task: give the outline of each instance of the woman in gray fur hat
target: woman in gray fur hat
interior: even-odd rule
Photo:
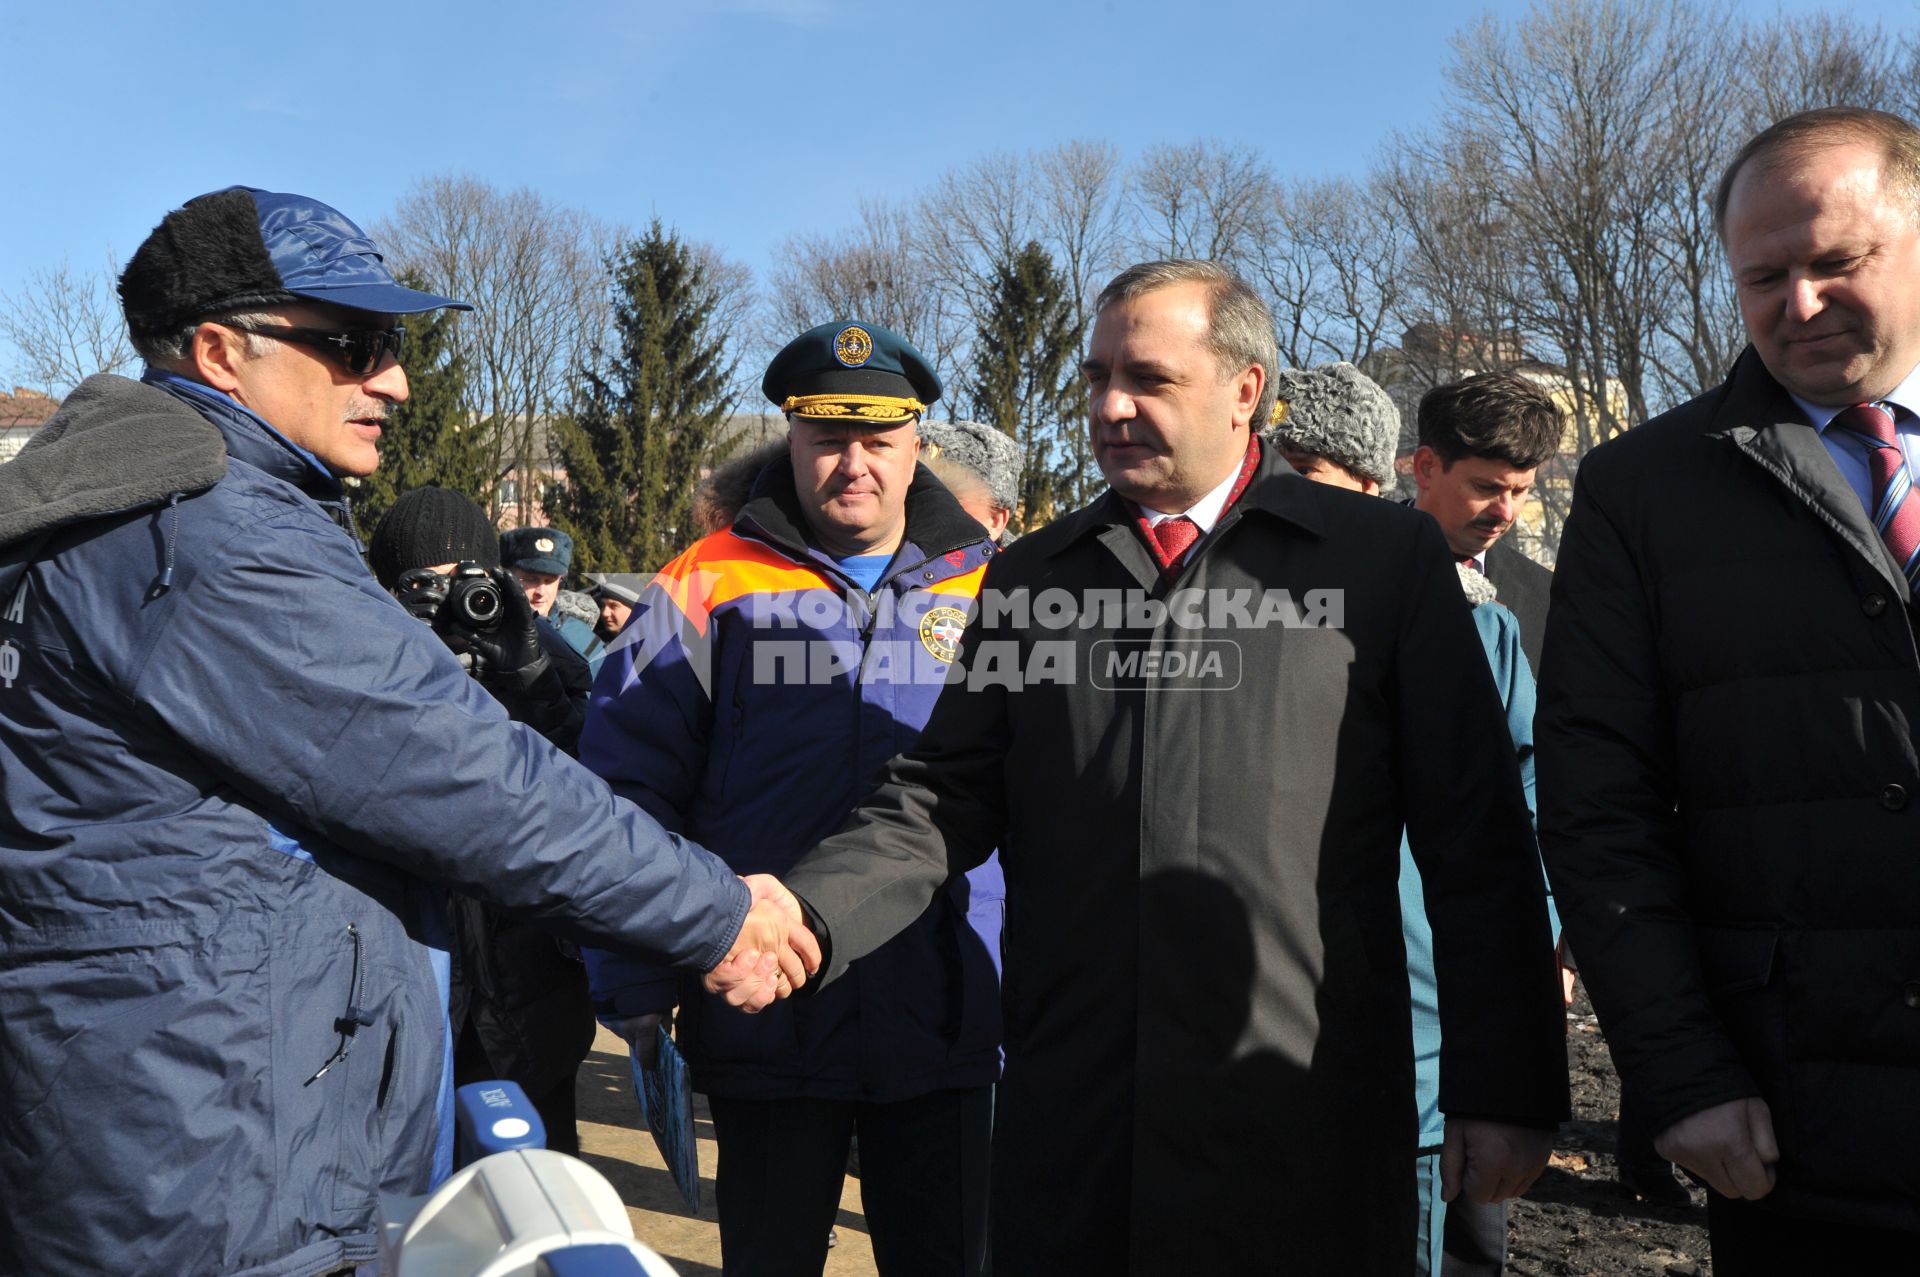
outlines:
[[[1393,486],[1393,466],[1400,430],[1399,412],[1393,402],[1377,384],[1351,364],[1339,361],[1310,369],[1283,369],[1276,374],[1276,399],[1271,425],[1264,435],[1297,471],[1312,479],[1372,494]]]

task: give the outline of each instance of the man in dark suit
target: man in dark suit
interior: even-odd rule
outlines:
[[[1276,357],[1271,316],[1245,283],[1212,262],[1153,262],[1127,269],[1101,293],[1086,359],[1092,444],[1111,491],[995,555],[945,688],[916,748],[890,762],[879,790],[790,875],[831,940],[829,978],[914,919],[948,878],[1000,847],[1007,885],[1004,1079],[998,1091],[992,1188],[993,1266],[999,1277],[1070,1272],[1302,1271],[1405,1277],[1413,1241],[1415,1124],[1409,1001],[1397,884],[1402,824],[1423,872],[1443,1015],[1444,1192],[1489,1202],[1522,1193],[1542,1167],[1566,1101],[1563,1032],[1540,872],[1502,709],[1452,561],[1433,522],[1399,506],[1304,480],[1251,431],[1269,419]]]
[[[1920,1242],[1920,964],[1919,661],[1916,657],[1913,582],[1920,564],[1920,499],[1910,494],[1920,435],[1920,129],[1892,115],[1837,107],[1786,118],[1751,140],[1730,163],[1714,208],[1750,342],[1723,385],[1595,450],[1583,462],[1558,561],[1537,724],[1541,835],[1562,917],[1633,1104],[1645,1115],[1661,1152],[1708,1181],[1715,1274],[1911,1271]]]
[[[1418,490],[1413,506],[1435,516],[1458,559],[1482,572],[1495,589],[1497,601],[1513,613],[1519,624],[1522,650],[1534,676],[1540,669],[1553,573],[1504,539],[1534,485],[1537,469],[1558,451],[1564,430],[1563,415],[1548,393],[1539,384],[1516,372],[1484,373],[1431,389],[1417,408],[1418,448],[1412,459]],[[1616,1179],[1625,1193],[1664,1205],[1688,1205],[1691,1196],[1652,1147],[1652,1138],[1629,1105],[1624,1107],[1616,1127]],[[1477,1253],[1491,1270],[1498,1271],[1506,1240],[1504,1213],[1466,1210],[1448,1216],[1459,1253]],[[1561,954],[1570,1001],[1574,958],[1564,949]],[[1469,1219],[1483,1226],[1467,1233]]]
[[[1515,372],[1482,373],[1426,392],[1418,408],[1418,446],[1411,459],[1418,492],[1412,505],[1435,517],[1458,561],[1469,562],[1487,575],[1500,601],[1520,622],[1523,652],[1536,672],[1539,668],[1552,573],[1500,538],[1510,530],[1534,484],[1538,468],[1558,452],[1565,422],[1551,397],[1533,381]]]

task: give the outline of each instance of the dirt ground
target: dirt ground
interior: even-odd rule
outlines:
[[[1695,1186],[1691,1208],[1659,1207],[1621,1193],[1614,1180],[1614,1133],[1619,1101],[1619,1083],[1589,1004],[1580,994],[1568,1016],[1569,1068],[1574,1120],[1561,1128],[1553,1162],[1525,1199],[1513,1204],[1509,1217],[1509,1273],[1525,1277],[1608,1277],[1627,1273],[1642,1277],[1704,1277],[1712,1272],[1708,1257],[1705,1191]]]
[[[1696,1187],[1691,1209],[1661,1208],[1623,1195],[1614,1182],[1613,1133],[1619,1098],[1618,1082],[1589,1007],[1581,997],[1569,1015],[1568,1049],[1575,1121],[1563,1128],[1553,1163],[1526,1199],[1514,1204],[1510,1216],[1509,1273],[1519,1277],[1708,1277],[1705,1193]],[[666,1257],[684,1277],[718,1277],[721,1271],[713,1188],[715,1146],[703,1103],[697,1106],[704,1207],[697,1215],[686,1208],[638,1116],[623,1043],[603,1029],[580,1074],[578,1094],[583,1155],[619,1189],[639,1238]],[[837,1223],[838,1244],[828,1252],[827,1277],[868,1277],[875,1273],[856,1179],[847,1179]]]

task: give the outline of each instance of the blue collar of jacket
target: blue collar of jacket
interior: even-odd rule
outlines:
[[[168,371],[148,367],[140,380],[166,392],[193,408],[220,430],[225,439],[229,455],[291,484],[319,501],[336,502],[344,500],[345,488],[315,455],[293,443],[265,420],[219,390]]]

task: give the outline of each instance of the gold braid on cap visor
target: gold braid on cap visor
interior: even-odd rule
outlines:
[[[838,394],[790,395],[781,405],[782,413],[815,419],[848,420],[886,424],[900,424],[924,412],[926,405],[914,398],[878,395]]]

